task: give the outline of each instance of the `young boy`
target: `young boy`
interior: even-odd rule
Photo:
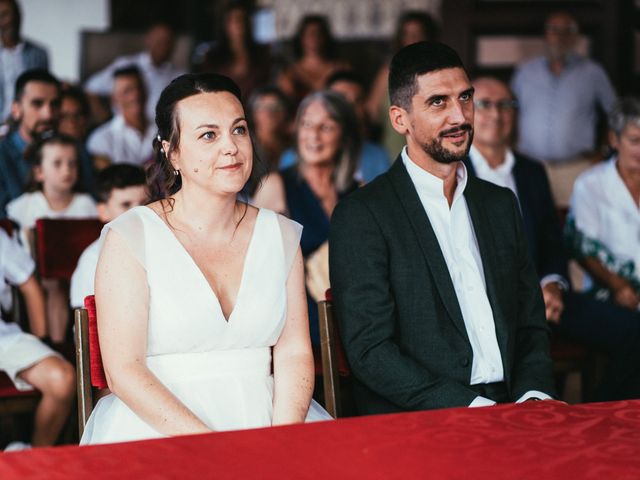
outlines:
[[[97,209],[98,217],[104,224],[113,220],[121,214],[136,206],[143,205],[147,202],[148,196],[144,171],[140,167],[129,164],[117,164],[108,167],[99,173],[97,180],[97,192],[98,198]],[[70,303],[73,308],[80,308],[84,306],[84,297],[94,294],[94,279],[100,251],[99,241],[95,240],[83,253],[79,259],[78,264],[71,279],[70,292]]]
[[[68,415],[75,392],[75,369],[59,355],[41,341],[47,335],[46,328],[44,294],[33,273],[35,267],[32,259],[18,243],[12,239],[0,227],[0,294],[6,293],[10,284],[17,285],[25,300],[32,334],[24,333],[16,323],[4,323],[0,315],[0,369],[10,377],[18,390],[30,390],[35,387],[43,394],[35,413],[34,430],[30,445],[20,442],[12,442],[7,446],[6,451],[27,449],[31,446],[50,446],[55,443]]]

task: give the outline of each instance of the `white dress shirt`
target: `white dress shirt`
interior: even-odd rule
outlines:
[[[401,153],[402,160],[415,187],[424,209],[428,216],[442,252],[454,286],[473,354],[470,385],[504,381],[504,370],[496,334],[492,309],[487,295],[483,264],[464,193],[467,181],[467,171],[463,163],[459,161],[457,169],[457,184],[451,207],[444,194],[444,181],[417,166],[409,157],[406,146]],[[472,407],[496,404],[493,400],[479,396],[469,405]],[[551,398],[540,392],[531,391],[526,393],[519,402],[531,397]]]
[[[8,310],[11,306],[11,294],[10,285],[20,285],[27,281],[33,272],[35,267],[34,262],[28,254],[18,243],[10,238],[2,228],[0,228],[0,297],[4,300],[9,300],[7,303],[3,302],[2,306]],[[0,318],[0,355],[4,352],[22,335],[22,331],[17,324],[12,322],[6,323]]]
[[[113,164],[127,163],[141,166],[153,157],[153,139],[157,131],[154,124],[150,122],[144,134],[126,124],[123,116],[118,114],[110,121],[96,129],[90,136],[87,142],[87,148],[91,154],[109,157]]]

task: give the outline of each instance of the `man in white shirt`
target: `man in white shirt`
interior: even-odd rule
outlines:
[[[484,77],[473,81],[475,105],[474,139],[467,164],[469,174],[510,189],[518,197],[525,229],[543,293],[547,320],[558,333],[606,352],[609,359],[600,384],[590,400],[606,401],[640,397],[640,313],[624,309],[611,303],[599,301],[587,294],[571,291],[567,269],[567,262],[556,210],[554,206],[546,174],[542,165],[511,149],[518,104],[506,84],[494,78]]]
[[[137,66],[143,76],[148,96],[146,103],[146,114],[149,119],[153,119],[155,115],[155,107],[162,91],[172,80],[186,72],[176,67],[170,60],[175,44],[175,35],[169,24],[157,23],[150,27],[145,37],[146,50],[133,55],[122,56],[115,59],[110,65],[89,77],[85,84],[85,90],[88,94],[96,96],[108,96],[112,93],[114,72],[122,68],[133,65]]]
[[[121,214],[134,207],[144,205],[148,200],[145,174],[142,168],[133,165],[121,164],[108,167],[99,173],[97,181],[97,192],[98,200],[97,207],[98,217],[101,222],[107,223],[113,220]],[[72,308],[79,308],[84,307],[84,297],[94,294],[94,279],[100,251],[100,243],[99,238],[84,250],[80,257],[70,283],[70,304]]]
[[[140,72],[135,65],[116,70],[113,75],[114,79],[112,97],[118,113],[108,122],[97,128],[90,136],[87,143],[87,148],[91,154],[95,156],[96,165],[103,167],[110,164],[127,163],[140,166],[152,158],[153,152],[152,143],[156,130],[154,123],[147,118],[144,108],[146,97],[146,93],[143,80]]]
[[[333,212],[330,240],[330,272],[335,309],[345,350],[355,378],[353,393],[358,412],[366,414],[460,406],[472,406],[550,398],[555,392],[542,297],[522,227],[517,201],[511,192],[469,176],[463,163],[473,138],[473,90],[460,59],[452,49],[440,43],[420,42],[401,49],[391,61],[389,80],[391,125],[406,138],[407,146],[389,171],[344,199]]]

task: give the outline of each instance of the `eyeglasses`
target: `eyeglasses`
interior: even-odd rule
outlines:
[[[494,107],[500,112],[506,112],[517,108],[518,104],[515,100],[501,100],[497,101],[483,100],[475,100],[474,103],[476,109],[480,111],[485,111],[489,110]]]

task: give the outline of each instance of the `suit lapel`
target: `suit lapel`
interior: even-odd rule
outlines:
[[[468,339],[465,325],[450,274],[436,236],[429,219],[420,200],[414,185],[402,161],[400,155],[388,172],[388,177],[396,193],[398,199],[406,213],[426,261],[428,267],[434,279],[439,294],[449,315],[462,335]]]
[[[483,204],[483,200],[476,187],[477,178],[470,175],[468,179],[466,188],[464,193],[478,245],[483,265],[487,295],[492,309],[497,338],[500,348],[503,365],[507,365],[506,360],[508,330],[505,317],[501,307],[502,303],[499,298],[499,290],[495,273],[498,263],[495,252],[496,243],[491,221],[491,217],[487,214],[488,210]]]

